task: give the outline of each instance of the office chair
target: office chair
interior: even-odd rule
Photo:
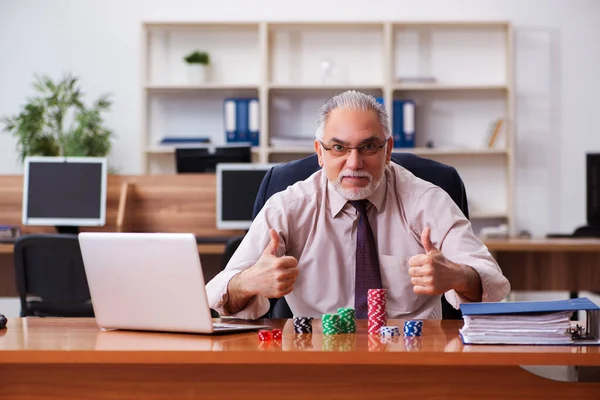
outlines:
[[[87,281],[77,235],[61,234],[37,234],[22,236],[16,240],[14,249],[16,282],[21,304],[21,317],[31,316],[48,317],[94,317]]]
[[[410,153],[392,153],[392,161],[404,167],[418,177],[440,187],[446,191],[468,219],[469,216],[466,191],[463,182],[455,168],[435,161],[419,157]],[[296,182],[307,178],[320,168],[317,155],[312,155],[304,158],[275,166],[267,172],[261,184],[253,209],[254,218],[262,208],[267,200],[274,194],[285,189]],[[293,318],[292,313],[284,297],[279,299],[270,299],[271,307],[266,317],[275,318]],[[462,313],[450,305],[443,295],[442,298],[442,319],[462,319]],[[241,242],[243,236],[230,239],[226,246],[225,254],[229,256],[224,258],[223,267],[227,264],[229,259]]]

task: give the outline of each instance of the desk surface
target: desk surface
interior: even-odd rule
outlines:
[[[596,252],[600,251],[600,239],[489,239],[484,241],[490,251],[498,251],[519,252],[528,251],[551,252],[564,252],[568,251],[579,252]],[[223,254],[225,248],[225,244],[219,243],[203,243],[198,245],[198,251],[202,254]],[[0,243],[0,254],[13,254],[14,244],[5,244]]]
[[[198,245],[198,250],[200,254],[211,255],[222,255],[225,250],[225,244],[219,243],[203,243]],[[14,248],[14,244],[0,243],[0,254],[13,254]]]
[[[99,364],[116,363],[125,364],[274,364],[413,365],[600,365],[600,347],[587,346],[487,346],[463,345],[457,332],[463,321],[425,321],[421,338],[398,338],[386,343],[377,335],[366,335],[366,321],[359,319],[357,334],[323,336],[319,320],[313,320],[313,335],[294,335],[292,320],[264,320],[259,322],[283,329],[283,339],[279,342],[259,342],[256,332],[231,334],[215,336],[205,335],[118,331],[102,331],[97,328],[93,319],[79,319],[9,318],[7,330],[0,331],[0,364],[45,363],[68,364],[78,363]],[[390,320],[387,325],[403,326],[403,320]]]

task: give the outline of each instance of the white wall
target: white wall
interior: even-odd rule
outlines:
[[[570,231],[585,222],[585,174],[584,155],[586,151],[600,151],[600,136],[595,119],[599,112],[600,70],[600,1],[594,0],[369,0],[310,0],[296,1],[268,0],[79,0],[0,0],[0,115],[15,114],[30,91],[33,73],[46,73],[56,77],[68,70],[81,77],[82,86],[92,99],[105,92],[113,93],[114,105],[106,120],[118,135],[111,161],[124,173],[136,174],[142,171],[139,147],[140,121],[140,22],[147,20],[413,20],[509,20],[515,25],[517,102],[517,228],[529,230],[539,236],[551,231]],[[21,173],[13,139],[0,134],[0,174]]]

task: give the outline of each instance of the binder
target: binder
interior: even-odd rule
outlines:
[[[227,143],[231,143],[236,141],[237,119],[236,117],[237,113],[237,107],[235,99],[224,99],[224,118],[225,138]]]
[[[396,99],[393,103],[393,123],[392,130],[394,141],[394,148],[415,148],[415,103],[413,100],[403,99]]]
[[[248,125],[249,119],[249,99],[241,98],[235,100],[236,102],[236,133],[235,142],[250,142],[250,134]]]
[[[600,345],[600,307],[586,297],[567,300],[532,302],[534,301],[512,302],[495,302],[465,303],[460,305],[465,323],[459,334],[464,344],[516,344],[539,345]],[[571,312],[586,311],[586,326],[573,325],[570,320]]]
[[[248,126],[250,137],[250,141],[253,146],[259,146],[260,128],[260,110],[258,98],[254,98],[250,99],[248,107],[248,116],[249,118],[248,122]]]

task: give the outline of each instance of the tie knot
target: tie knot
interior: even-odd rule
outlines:
[[[366,215],[366,210],[368,203],[369,205],[369,201],[365,199],[364,199],[362,200],[349,201],[350,204],[362,215]]]

